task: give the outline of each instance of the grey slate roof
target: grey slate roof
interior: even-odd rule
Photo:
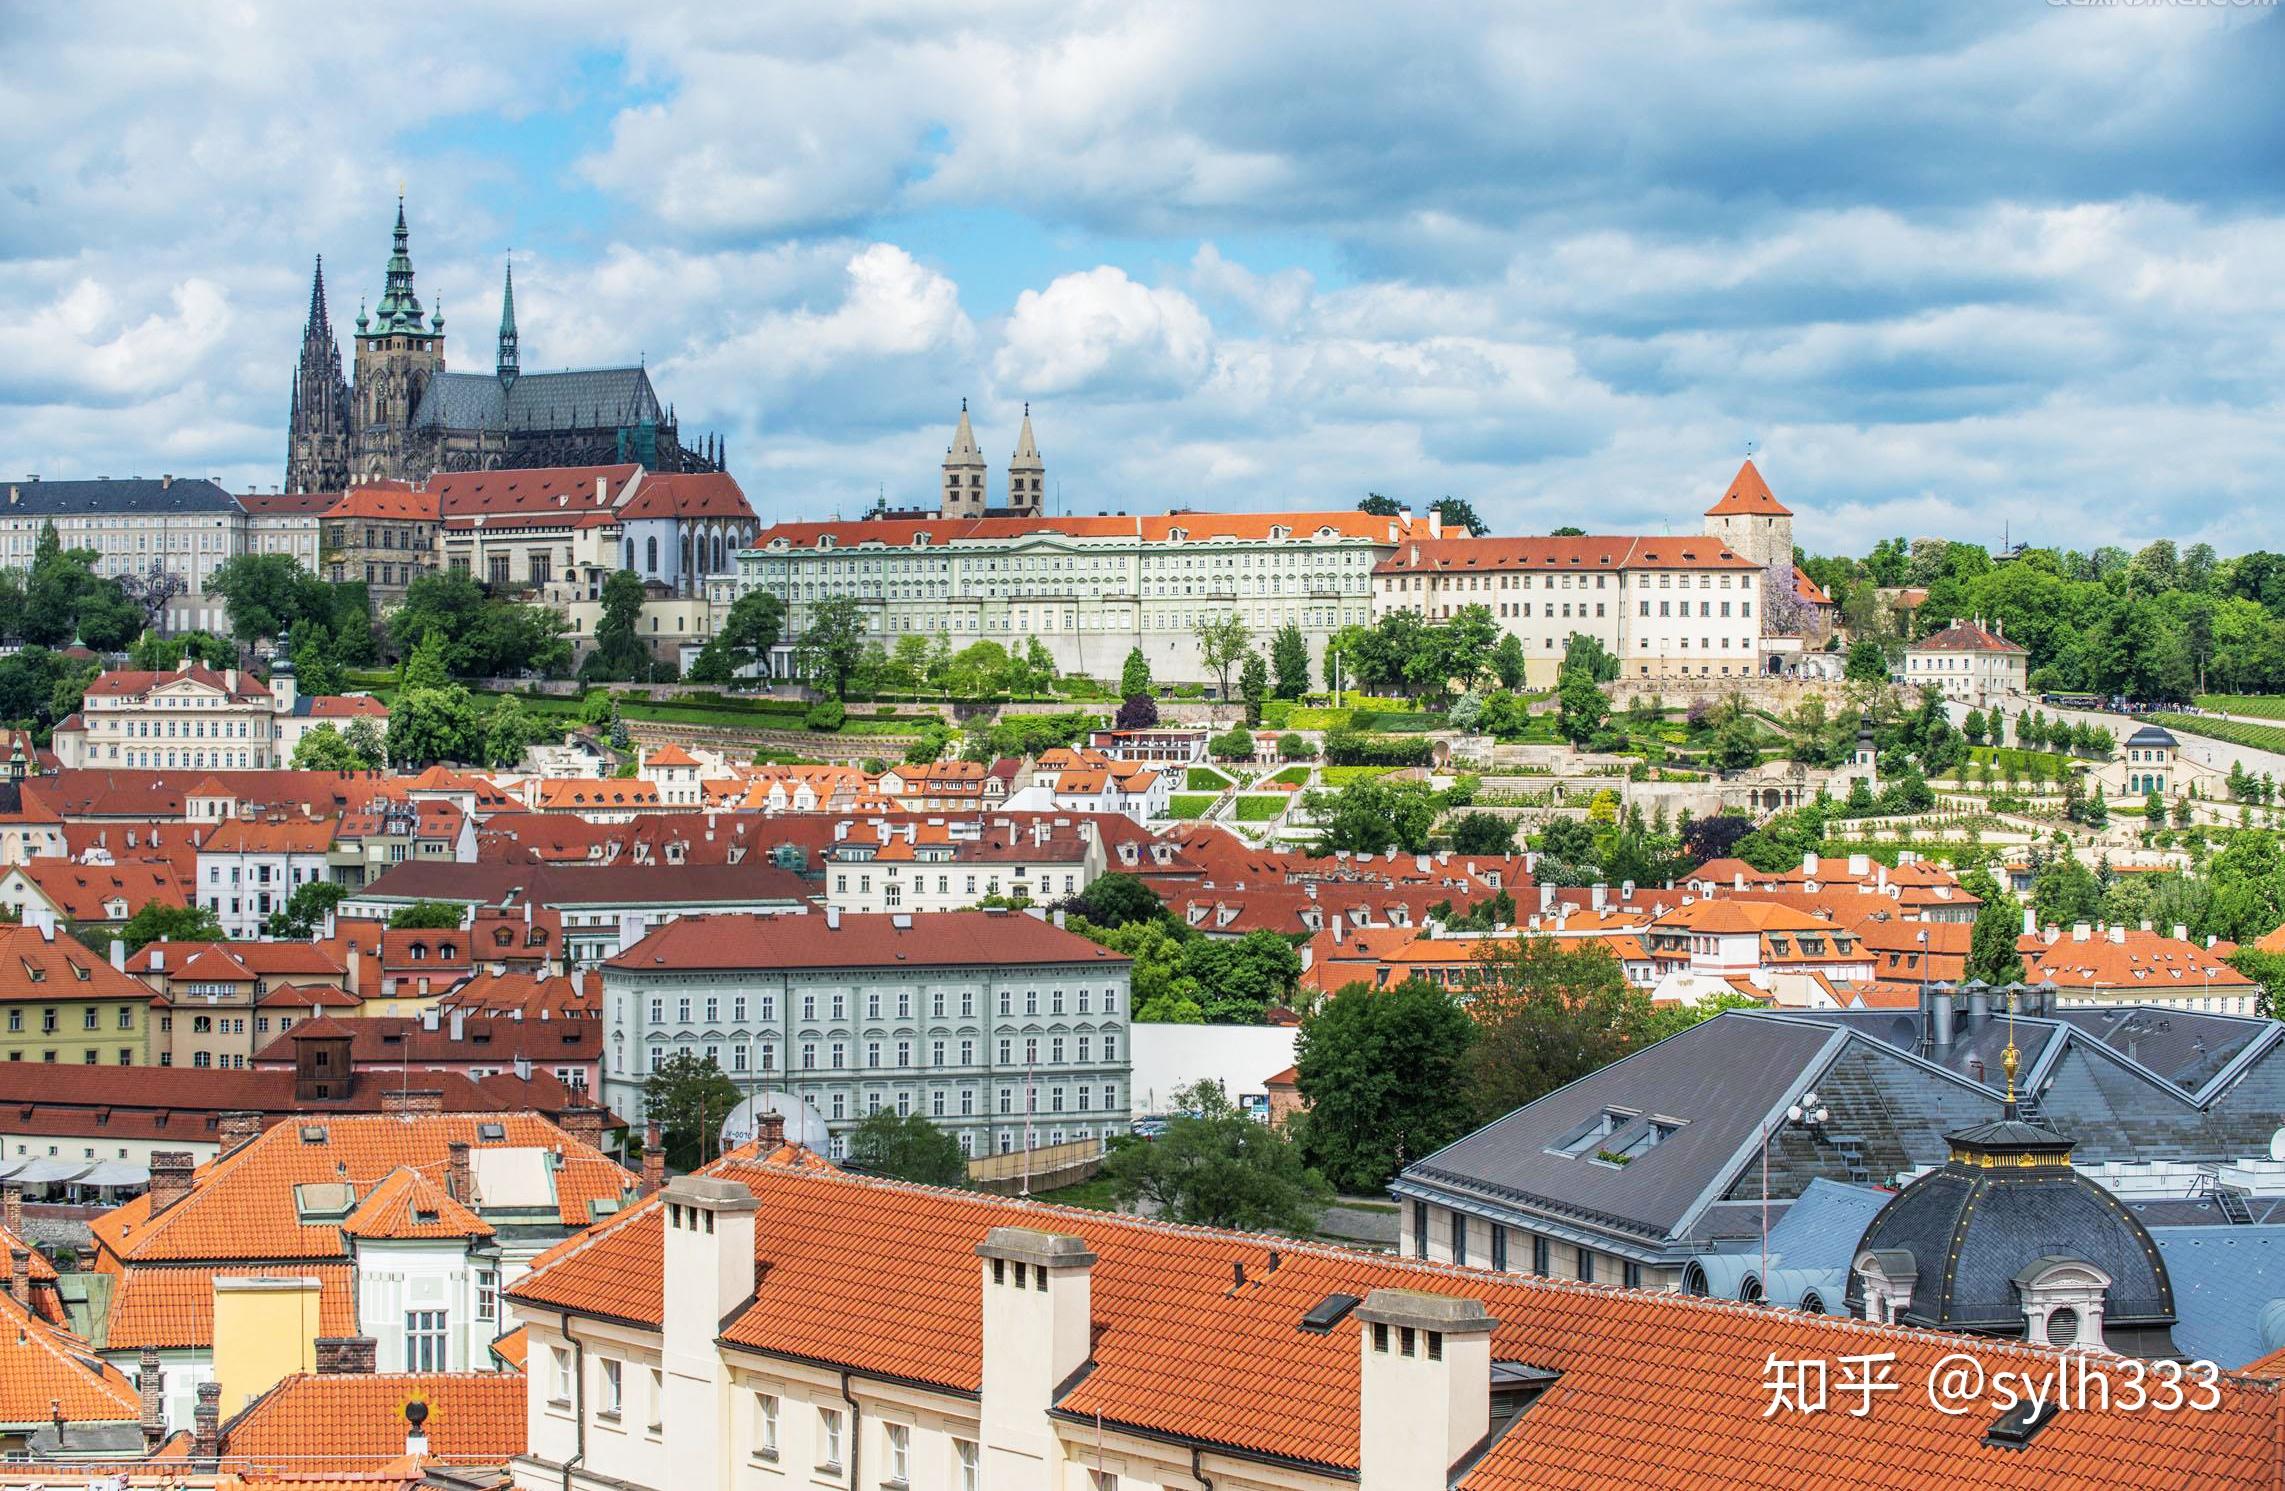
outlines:
[[[2151,1232],[2173,1280],[2178,1320],[2173,1333],[2177,1345],[2187,1357],[2215,1361],[2226,1370],[2240,1367],[2285,1344],[2285,1225],[2156,1227]]]
[[[1685,1220],[1767,1116],[1795,1095],[1802,1075],[1838,1037],[1829,1029],[1805,1023],[1715,1018],[1614,1063],[1447,1146],[1407,1169],[1406,1176],[1492,1199],[1517,1200],[1632,1228],[1648,1236],[1663,1236]],[[1596,1149],[1623,1151],[1653,1118],[1680,1124],[1672,1134],[1621,1167],[1594,1159]],[[1583,1127],[1623,1107],[1621,1123],[1578,1155],[1556,1152]]]
[[[1765,1298],[1787,1308],[1802,1308],[1813,1302],[1825,1314],[1842,1310],[1857,1245],[1868,1225],[1894,1193],[1816,1176],[1771,1226],[1768,1239],[1770,1276],[1763,1284]],[[1757,1236],[1696,1257],[1685,1276],[1685,1288],[1714,1297],[1740,1299],[1746,1280],[1761,1269],[1761,1253]]]
[[[2156,725],[2143,725],[2125,743],[2129,747],[2158,748],[2178,748],[2178,741],[2171,733]]]
[[[430,379],[413,421],[416,427],[521,431],[629,426],[644,420],[663,421],[665,415],[644,368],[630,367],[526,373],[504,380],[491,373],[441,373]]]
[[[237,501],[222,487],[202,478],[153,479],[131,478],[126,479],[13,481],[8,483],[5,515],[62,516],[115,513],[163,515],[208,512],[231,514],[240,511]]]

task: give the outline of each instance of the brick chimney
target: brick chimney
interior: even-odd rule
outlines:
[[[445,1185],[447,1193],[452,1199],[465,1203],[469,1200],[471,1189],[470,1143],[464,1140],[454,1140],[448,1146],[448,1161]]]
[[[411,1089],[395,1088],[384,1090],[381,1095],[381,1111],[385,1114],[441,1114],[444,1110],[444,1095],[440,1089]]]
[[[755,1137],[765,1154],[781,1146],[785,1141],[785,1120],[782,1114],[774,1112],[763,1112],[756,1115]]]
[[[144,1345],[138,1356],[137,1381],[140,1404],[139,1422],[147,1453],[155,1451],[166,1437],[164,1409],[164,1377],[157,1348]]]
[[[377,1370],[377,1346],[374,1338],[361,1336],[344,1337],[318,1337],[313,1342],[315,1372],[320,1375],[371,1375]]]
[[[30,1271],[31,1253],[27,1247],[17,1245],[10,1248],[10,1275],[9,1290],[16,1303],[28,1310],[31,1304],[31,1292]]]
[[[220,1154],[227,1155],[259,1136],[263,1127],[261,1114],[253,1111],[229,1111],[219,1115]]]
[[[663,1145],[657,1121],[646,1121],[641,1167],[641,1194],[646,1196],[657,1193],[665,1184],[665,1162]]]
[[[594,1148],[601,1148],[603,1134],[604,1110],[599,1107],[583,1105],[565,1108],[559,1116],[559,1125],[568,1136]]]
[[[191,1456],[194,1460],[211,1461],[219,1459],[220,1399],[220,1382],[209,1380],[197,1384]]]
[[[151,1201],[150,1214],[154,1217],[186,1198],[190,1192],[195,1165],[192,1153],[185,1151],[155,1151],[150,1155],[148,1193]]]
[[[22,1194],[20,1186],[10,1186],[0,1193],[0,1223],[11,1236],[21,1237],[23,1227]]]

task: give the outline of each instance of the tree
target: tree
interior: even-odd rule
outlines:
[[[967,1163],[955,1138],[919,1114],[901,1115],[886,1106],[867,1115],[847,1135],[848,1160],[853,1168],[911,1183],[946,1187],[964,1187],[968,1179]]]
[[[1590,672],[1582,668],[1566,668],[1561,675],[1558,688],[1558,731],[1576,748],[1584,748],[1604,727],[1609,714],[1608,700]]]
[[[1456,853],[1475,856],[1503,856],[1513,853],[1515,822],[1493,813],[1479,811],[1464,815],[1455,822],[1452,828],[1453,847]]]
[[[1123,730],[1134,730],[1154,728],[1159,724],[1159,712],[1154,695],[1146,692],[1136,692],[1126,696],[1116,716],[1116,727]]]
[[[1376,516],[1392,518],[1403,515],[1404,509],[1399,500],[1376,493],[1370,493],[1358,503],[1357,507],[1360,512]]]
[[[1289,623],[1274,632],[1271,645],[1271,666],[1275,679],[1273,694],[1279,699],[1298,700],[1309,694],[1311,678],[1311,659],[1307,641],[1299,626]]]
[[[522,760],[525,751],[533,741],[551,733],[551,726],[534,718],[515,695],[502,695],[483,719],[480,754],[484,764],[496,767],[510,767]]]
[[[328,621],[332,614],[332,601],[323,582],[305,570],[291,554],[247,553],[227,560],[208,577],[207,593],[222,596],[233,633],[243,643],[282,638],[304,619]]]
[[[2001,890],[1988,874],[1977,872],[1982,882],[1969,888],[1983,900],[1975,921],[1964,976],[1994,984],[2012,983],[2023,979],[2024,962],[2016,947],[2022,924],[2021,904],[2012,896]],[[1963,876],[1964,885],[1972,878]]]
[[[1506,633],[1494,648],[1491,659],[1491,667],[1503,690],[1513,691],[1523,688],[1527,678],[1526,655],[1521,639],[1512,633]]]
[[[296,742],[289,764],[295,771],[358,771],[378,769],[386,764],[385,751],[368,756],[337,727],[329,723],[309,728]]]
[[[813,608],[811,621],[796,643],[800,666],[806,677],[823,680],[835,699],[845,698],[849,680],[864,653],[866,625],[858,601],[848,597],[833,597],[820,602]]]
[[[1573,632],[1567,637],[1564,654],[1559,671],[1583,670],[1598,684],[1616,681],[1621,673],[1621,662],[1596,638],[1583,632]]]
[[[1431,510],[1439,515],[1443,527],[1447,530],[1455,530],[1466,536],[1479,537],[1489,531],[1477,514],[1469,501],[1447,495],[1431,505]]]
[[[1131,648],[1124,661],[1121,672],[1120,693],[1123,698],[1131,698],[1137,695],[1149,695],[1152,691],[1152,679],[1149,664],[1141,648],[1138,646]]]
[[[289,653],[297,690],[302,694],[313,698],[343,694],[347,686],[345,670],[335,661],[329,647],[330,635],[320,622],[295,627],[294,644]]]
[[[399,683],[405,690],[446,688],[450,680],[443,629],[431,627],[421,638],[402,666]]]
[[[308,940],[318,935],[327,918],[348,893],[346,887],[326,881],[310,881],[297,886],[281,908],[271,914],[264,924],[264,936],[274,940]]]
[[[646,593],[642,578],[632,569],[620,569],[605,579],[601,595],[601,615],[596,626],[594,651],[581,663],[582,678],[637,680],[647,679],[652,671],[652,658],[640,637],[639,624]]]
[[[1304,795],[1304,807],[1317,824],[1316,854],[1328,854],[1343,850],[1357,854],[1376,853],[1392,847],[1416,853],[1424,849],[1440,808],[1434,794],[1424,783],[1366,778],[1353,781],[1335,792],[1312,791]]]
[[[1217,681],[1217,697],[1227,699],[1231,697],[1229,682],[1230,671],[1250,649],[1251,631],[1235,611],[1201,618],[1192,629],[1200,647],[1201,660],[1206,668],[1215,674]]]
[[[1153,921],[1164,913],[1164,903],[1145,881],[1134,875],[1114,872],[1099,876],[1081,892],[1064,903],[1064,909],[1100,928],[1116,928],[1132,922]]]
[[[1211,737],[1208,746],[1210,754],[1218,760],[1229,761],[1242,761],[1251,760],[1255,753],[1256,743],[1251,733],[1243,727],[1238,727]]]
[[[1484,943],[1466,980],[1466,993],[1481,1032],[1470,1056],[1469,1092],[1479,1121],[1490,1122],[1637,1049],[1647,1042],[1651,1008],[1647,995],[1629,985],[1616,958],[1592,941],[1570,947],[1542,935]]]
[[[1215,1083],[1202,1081],[1174,1093],[1175,1114],[1157,1139],[1114,1138],[1102,1169],[1116,1201],[1125,1208],[1147,1200],[1165,1220],[1192,1225],[1308,1233],[1334,1194],[1326,1179],[1305,1164],[1300,1147],[1286,1135],[1242,1114]]]
[[[386,737],[388,761],[395,766],[417,768],[444,761],[469,762],[480,756],[482,745],[482,719],[473,697],[465,687],[457,684],[442,688],[408,688],[399,695],[391,711]]]
[[[1269,694],[1269,668],[1259,651],[1248,650],[1240,667],[1239,682],[1240,695],[1244,699],[1246,724],[1250,727],[1258,727],[1261,723],[1263,706]]]
[[[1988,727],[1986,718],[1980,709],[1971,708],[1962,720],[1960,730],[1972,747],[1981,747],[1984,743]]]
[[[466,920],[466,910],[460,903],[434,900],[417,900],[392,912],[387,921],[389,930],[455,930],[461,928]]]
[[[771,650],[778,644],[783,632],[785,609],[778,595],[756,588],[740,594],[733,602],[717,635],[735,674],[764,667]]]
[[[1710,760],[1720,770],[1726,772],[1747,770],[1760,763],[1761,753],[1753,727],[1741,705],[1733,703],[1727,717],[1717,730]]]
[[[1844,665],[1844,679],[1852,682],[1885,683],[1891,678],[1891,672],[1886,653],[1878,641],[1868,638],[1860,638],[1850,644]]]
[[[1302,1027],[1296,1051],[1297,1085],[1308,1108],[1299,1128],[1304,1155],[1337,1186],[1351,1192],[1377,1192],[1405,1165],[1430,1153],[1467,1131],[1472,1117],[1466,1094],[1467,1057],[1478,1033],[1472,1020],[1448,991],[1417,977],[1383,990],[1362,981],[1343,986]]]
[[[719,1153],[721,1126],[742,1099],[741,1091],[713,1058],[688,1050],[678,1050],[646,1077],[644,1084],[645,1111],[649,1120],[659,1124],[668,1165],[687,1172],[708,1162]]]
[[[227,934],[215,913],[207,908],[196,906],[176,906],[152,900],[135,912],[114,934],[125,946],[127,952],[133,953],[148,943],[164,939],[175,942],[225,940]]]

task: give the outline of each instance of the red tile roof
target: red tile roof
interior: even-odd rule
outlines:
[[[0,1425],[46,1425],[57,1411],[72,1422],[135,1422],[141,1418],[140,1397],[124,1373],[102,1361],[79,1338],[31,1313],[0,1288]]]
[[[183,1263],[121,1267],[115,1258],[104,1254],[98,1258],[98,1271],[115,1275],[106,1340],[106,1349],[153,1347],[162,1349],[208,1347],[213,1341],[213,1285],[216,1278],[276,1277],[281,1271],[276,1265]],[[319,1314],[315,1334],[352,1335],[358,1333],[353,1264],[297,1262],[291,1266],[291,1277],[312,1277],[319,1281]]]
[[[272,696],[266,685],[249,670],[218,671],[199,664],[193,664],[185,668],[162,670],[112,670],[99,675],[85,690],[89,697],[139,697],[160,686],[186,679],[208,687],[215,692],[236,700],[267,700]]]
[[[171,865],[149,861],[129,861],[108,866],[83,865],[66,859],[32,859],[15,868],[74,923],[101,923],[111,919],[109,903],[123,902],[129,915],[154,902],[173,908],[186,905],[184,892]]]
[[[46,935],[37,927],[0,923],[0,1000],[114,999],[141,1002],[148,1000],[150,990],[65,933]]]
[[[664,473],[645,476],[632,499],[618,510],[622,519],[664,518],[698,519],[703,518],[754,520],[756,515],[735,479],[727,473]]]
[[[1759,567],[1714,538],[1701,536],[1656,537],[1592,535],[1564,537],[1458,537],[1414,542],[1402,546],[1375,566],[1375,574],[1611,571],[1637,568],[1750,570]]]
[[[1744,461],[1725,493],[1707,512],[1708,516],[1733,515],[1791,516],[1790,511],[1776,499],[1752,459]]]
[[[495,1228],[447,1194],[443,1186],[409,1167],[395,1170],[368,1191],[342,1224],[342,1230],[351,1237],[368,1240],[444,1240],[493,1236]]]
[[[582,507],[612,509],[623,499],[623,487],[640,477],[642,486],[652,480],[634,463],[609,465],[437,473],[428,479],[427,490],[447,517],[570,510]],[[598,502],[597,481],[604,483],[604,497]]]
[[[1928,1402],[1923,1386],[1941,1359],[1965,1353],[1984,1371],[2051,1372],[2059,1354],[2048,1349],[1652,1292],[1503,1275],[1315,1245],[852,1177],[732,1163],[715,1170],[752,1188],[760,1201],[755,1297],[721,1332],[726,1344],[975,1393],[981,1378],[980,1282],[973,1247],[996,1225],[1078,1234],[1099,1257],[1092,1270],[1093,1347],[1089,1370],[1061,1391],[1061,1414],[1346,1472],[1358,1464],[1359,1324],[1352,1318],[1319,1335],[1299,1329],[1300,1318],[1329,1294],[1396,1288],[1475,1298],[1495,1320],[1492,1356],[1559,1372],[1560,1377],[1460,1480],[1461,1491],[1669,1491],[1680,1484],[1791,1486],[1809,1467],[1844,1467],[1847,1482],[1902,1491],[1998,1484],[2041,1491],[2086,1487],[2277,1486],[2281,1414],[2276,1384],[2227,1379],[2211,1411],[2163,1414],[2091,1409],[2059,1415],[2021,1452],[1983,1443],[1996,1411],[1949,1417]],[[532,1306],[656,1323],[662,1232],[655,1198],[625,1219],[553,1249],[509,1293]],[[1898,1391],[1872,1403],[1870,1413],[1770,1414],[1769,1361],[1838,1358],[1891,1352]],[[1232,1262],[1246,1264],[1246,1286],[1232,1290]]]
[[[605,967],[629,970],[826,968],[892,966],[980,966],[1030,964],[1101,964],[1111,968],[1127,965],[1129,958],[1022,912],[959,911],[900,917],[887,914],[843,914],[836,930],[823,913],[788,916],[683,916],[656,929],[606,962]]]
[[[431,1457],[451,1463],[494,1466],[523,1453],[526,1446],[526,1381],[519,1372],[297,1374],[284,1378],[223,1427],[221,1450],[233,1469],[249,1477],[267,1468],[301,1477],[313,1472],[374,1466],[405,1454],[407,1433],[404,1408],[415,1400],[429,1406],[424,1428]]]
[[[352,487],[324,516],[327,520],[370,519],[389,521],[438,522],[440,515],[436,493],[412,490],[405,484],[394,482],[373,482]]]
[[[1336,537],[1387,544],[1427,532],[1424,520],[1376,517],[1352,509],[1327,512],[1268,512],[1246,513],[1177,512],[1162,515],[1011,518],[939,518],[777,523],[762,531],[754,543],[761,548],[781,539],[796,549],[814,549],[828,536],[841,548],[870,543],[901,547],[914,544],[923,533],[932,547],[970,540],[1019,538],[1039,533],[1085,538],[1126,538],[1149,542],[1170,541],[1177,530],[1193,542],[1222,538],[1267,541],[1273,528],[1285,528],[1294,540],[1308,540],[1327,530]]]
[[[1960,653],[1966,652],[2026,654],[2028,650],[1968,621],[1956,621],[1949,626],[1909,644],[1907,650],[1913,652]]]

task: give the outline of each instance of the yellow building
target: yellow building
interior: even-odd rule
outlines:
[[[69,936],[55,932],[53,920],[39,916],[34,925],[0,925],[0,1060],[66,1064],[139,1065],[145,1058],[150,990]]]

